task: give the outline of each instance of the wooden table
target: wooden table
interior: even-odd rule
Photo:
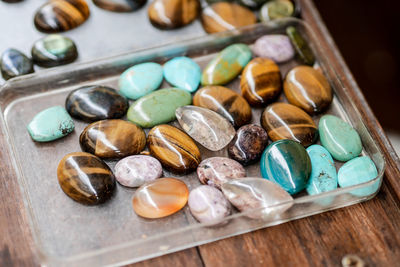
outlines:
[[[350,89],[350,93],[367,122],[372,135],[378,142],[387,159],[387,165],[383,184],[379,193],[374,199],[363,203],[275,226],[167,255],[135,264],[139,266],[247,266],[300,266],[311,265],[336,266],[340,265],[343,257],[348,254],[356,254],[369,266],[394,266],[400,263],[400,225],[400,161],[365,100],[323,23],[311,0],[300,0],[303,19],[309,23],[322,40],[321,44],[327,53],[327,58],[341,70],[339,74],[345,86]],[[21,194],[11,165],[10,156],[3,148],[7,142],[2,131],[0,132],[0,199],[0,266],[23,266],[38,265],[38,256],[32,251],[33,243],[22,201]]]

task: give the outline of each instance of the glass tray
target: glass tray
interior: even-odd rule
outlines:
[[[4,85],[0,92],[0,121],[13,156],[13,163],[24,198],[24,202],[30,217],[31,226],[37,250],[42,262],[46,265],[63,266],[113,265],[135,262],[247,232],[361,202],[371,198],[376,194],[382,181],[385,165],[385,161],[382,153],[366,128],[364,120],[354,105],[336,72],[326,60],[315,35],[304,22],[296,19],[286,19],[268,23],[258,24],[237,30],[184,41],[177,44],[171,44],[124,54],[119,56],[86,63],[51,69],[11,80]],[[228,223],[222,226],[211,227],[198,223],[192,216],[187,206],[179,212],[166,218],[151,220],[138,217],[133,211],[131,200],[135,189],[127,188],[119,185],[113,198],[108,202],[100,206],[90,207],[79,204],[68,198],[61,190],[57,182],[56,169],[59,162],[65,154],[80,150],[78,139],[80,133],[87,124],[76,120],[76,129],[71,135],[54,142],[40,144],[33,142],[26,130],[26,126],[36,113],[48,107],[56,105],[64,105],[67,93],[83,85],[96,84],[108,85],[117,88],[118,77],[126,68],[139,63],[149,61],[162,63],[173,57],[184,55],[191,57],[203,67],[219,51],[230,44],[240,42],[251,45],[257,38],[266,34],[283,33],[288,25],[295,26],[309,43],[316,57],[319,66],[330,82],[335,94],[334,99],[327,113],[337,115],[352,124],[360,134],[363,144],[363,154],[371,157],[378,170],[378,176],[370,182],[317,195],[310,196],[303,192],[295,196],[294,206],[278,217],[255,220],[247,218],[245,213],[234,212],[228,219]],[[164,171],[164,176],[171,176],[183,180],[188,186],[190,190],[198,186],[199,182],[195,173],[184,176],[174,175]],[[353,190],[365,187],[378,188],[372,195],[360,197],[352,194]],[[226,150],[215,152],[206,151],[199,145],[203,159],[212,156],[227,156]],[[247,176],[260,177],[259,163],[246,168]],[[294,60],[280,65],[283,76],[290,69],[299,63]],[[253,109],[253,122],[258,124],[262,109]],[[226,86],[239,92],[239,78]],[[107,161],[111,168],[114,168],[115,162]],[[313,116],[314,121],[318,124],[319,116]],[[286,101],[282,93],[280,101]],[[336,162],[338,168],[343,164]],[[175,122],[171,122],[176,126],[180,126]],[[162,87],[168,86],[165,82]]]

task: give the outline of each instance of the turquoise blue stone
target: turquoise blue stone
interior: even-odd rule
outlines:
[[[279,185],[290,194],[295,194],[305,189],[311,173],[311,162],[306,150],[301,144],[291,140],[285,139],[274,142],[269,145],[264,151],[261,158],[260,165],[261,173],[262,177],[274,182]]]
[[[318,128],[320,137],[321,144],[328,150],[334,159],[341,161],[347,161],[356,157],[361,153],[362,149],[362,145],[360,137],[356,130],[350,125],[348,123],[337,117],[332,115],[325,115],[320,119]]]
[[[367,182],[372,180],[378,176],[378,172],[375,165],[371,159],[366,156],[361,156],[363,157],[358,157],[347,162],[339,169],[338,174],[338,182],[340,187],[347,187]],[[361,188],[352,190],[351,193],[357,196],[366,196],[370,195],[374,193],[378,190],[380,183],[379,178],[377,181],[368,186]]]
[[[310,195],[314,195],[333,190],[337,188],[338,181],[337,174],[334,162],[332,157],[328,151],[323,147],[319,145],[313,145],[307,148],[307,152],[310,158],[312,167],[310,178],[307,185],[306,190]]]
[[[200,83],[201,77],[201,68],[196,62],[191,59],[187,57],[177,57],[165,63],[163,68],[164,72],[164,76],[167,81],[172,85],[181,89],[183,89],[191,93],[196,91]]]
[[[38,113],[32,120],[27,127],[28,131],[32,138],[34,140],[38,142],[46,142],[55,140],[65,136],[72,132],[74,129],[74,123],[72,119],[68,113],[63,107],[59,106],[55,106],[44,110]]]
[[[129,68],[122,73],[119,79],[119,85],[120,93],[126,97],[130,99],[137,99],[145,95],[146,95],[160,87],[163,79],[163,70],[162,66],[156,63],[150,62],[142,63]]]

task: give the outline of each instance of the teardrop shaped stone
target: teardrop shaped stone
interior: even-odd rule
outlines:
[[[286,30],[286,32],[290,39],[297,53],[299,59],[305,64],[311,66],[314,64],[315,60],[314,54],[313,53],[308,45],[306,41],[297,30],[294,26],[289,26]]]
[[[204,108],[193,106],[185,106],[177,109],[176,114],[179,123],[185,132],[204,147],[212,151],[219,151],[229,144],[229,142],[235,137],[235,130],[231,124],[224,118],[218,114],[210,110]]]
[[[321,144],[329,151],[333,158],[340,161],[347,161],[356,157],[361,153],[362,149],[362,145],[360,137],[356,130],[350,125],[348,123],[337,117],[332,115],[325,115],[320,118],[318,129],[319,131]]]
[[[234,91],[228,88],[221,86],[207,86],[202,88],[194,95],[193,100],[193,105],[209,109],[216,112],[225,118],[232,123],[235,127],[239,127],[250,122],[252,118],[252,112],[250,107],[246,100],[241,96]]]
[[[19,51],[11,48],[3,52],[0,59],[0,68],[2,76],[6,80],[19,76],[35,72],[34,71],[32,61],[26,55]]]
[[[145,4],[147,0],[93,0],[93,3],[97,6],[101,8],[109,11],[118,12],[131,12],[139,9],[140,8]]]
[[[277,34],[271,34],[269,35],[265,35],[256,40],[254,47],[254,52],[258,57],[267,58],[271,59],[277,63],[281,63],[286,62],[290,60],[294,57],[295,53],[289,38],[285,35]]]
[[[36,12],[34,19],[34,23],[37,29],[42,32],[49,33],[54,33],[66,31],[70,30],[77,27],[83,23],[87,20],[90,14],[89,8],[87,4],[84,0],[51,0],[46,3],[39,8]]]
[[[252,53],[250,49],[247,45],[238,43],[239,44],[233,44],[227,47],[220,52],[215,58],[210,61],[206,67],[203,72],[201,81],[202,85],[222,85],[228,83],[239,75],[250,60],[252,56]]]
[[[196,62],[191,59],[187,57],[177,57],[165,63],[163,67],[163,71],[165,79],[172,85],[185,90],[191,93],[196,91],[200,83],[201,77],[201,68]]]
[[[59,163],[57,170],[58,181],[62,190],[72,199],[80,203],[90,205],[95,205],[103,203],[112,197],[112,195],[115,188],[115,178],[109,167],[99,158],[91,154],[83,152],[75,152],[66,155]]]

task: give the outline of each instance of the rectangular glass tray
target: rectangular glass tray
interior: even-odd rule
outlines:
[[[119,56],[81,64],[52,69],[8,81],[0,90],[0,121],[13,157],[13,163],[21,189],[29,216],[37,251],[43,263],[50,266],[93,265],[111,265],[135,262],[247,232],[361,202],[373,197],[379,189],[384,171],[385,161],[382,153],[365,126],[365,122],[346,92],[336,72],[326,60],[315,35],[303,21],[295,19],[286,19],[268,23],[258,24],[237,30],[183,41],[178,44],[171,44],[124,54]],[[245,213],[234,212],[227,220],[226,225],[210,227],[199,223],[192,217],[187,206],[179,212],[166,218],[151,220],[138,217],[132,209],[131,200],[135,189],[118,186],[114,197],[108,202],[100,206],[90,207],[79,204],[68,198],[59,187],[56,174],[57,165],[64,155],[71,152],[80,151],[78,139],[80,133],[87,124],[76,120],[76,129],[72,134],[55,142],[45,143],[33,143],[25,127],[37,112],[54,105],[64,105],[67,93],[83,85],[96,84],[108,85],[117,89],[119,75],[127,68],[138,63],[149,61],[162,63],[173,57],[185,55],[193,58],[203,68],[218,51],[230,44],[239,42],[251,45],[259,37],[266,34],[284,33],[288,25],[295,26],[309,43],[316,57],[319,67],[328,79],[334,91],[334,99],[327,113],[337,115],[352,124],[361,136],[363,147],[363,154],[371,157],[378,170],[378,176],[372,181],[352,187],[342,188],[311,197],[304,192],[295,196],[294,206],[279,216],[262,220],[249,219]],[[164,176],[171,176],[183,180],[188,186],[190,190],[198,186],[199,182],[195,173],[184,176],[175,175],[164,171]],[[372,195],[360,197],[352,194],[353,189],[366,188],[378,188]],[[246,168],[247,176],[260,177],[259,164],[254,164]],[[211,153],[200,146],[203,159],[212,156],[227,156],[226,150]],[[293,60],[279,66],[283,74],[299,63]],[[253,109],[253,122],[258,124],[262,109]],[[226,86],[239,92],[239,78]],[[113,170],[115,162],[106,161]],[[317,124],[320,116],[314,116],[313,119]],[[280,101],[286,101],[282,93]],[[336,162],[337,169],[343,164]],[[175,121],[171,124],[180,127]],[[162,87],[168,86],[165,82]]]

